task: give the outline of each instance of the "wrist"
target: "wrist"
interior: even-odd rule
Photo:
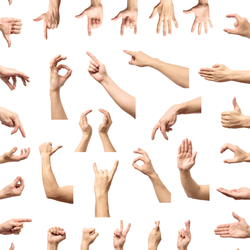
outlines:
[[[108,133],[104,132],[99,132],[99,135],[102,140],[104,139],[104,140],[108,138],[109,138]]]
[[[246,153],[243,159],[243,162],[250,162],[250,153]]]
[[[153,172],[149,174],[148,173],[148,177],[149,177],[151,181],[153,181],[159,178],[157,173],[155,171]]]
[[[112,80],[109,76],[110,75],[105,75],[103,78],[103,80],[99,82],[103,85],[108,85],[112,84],[113,81]]]
[[[4,156],[2,156],[4,155],[0,156],[0,164],[5,163],[7,162]]]
[[[50,0],[49,3],[49,11],[58,12],[59,12],[60,4],[61,0]]]
[[[88,243],[84,241],[82,241],[81,246],[81,250],[88,250],[89,248],[89,243]]]
[[[92,135],[92,133],[87,133],[83,132],[82,141],[84,141],[85,142],[90,140]]]
[[[157,245],[156,244],[152,244],[148,243],[148,250],[157,250]]]
[[[0,199],[3,199],[8,197],[6,193],[5,194],[4,190],[0,190]]]
[[[91,0],[91,5],[94,6],[102,5],[102,4],[101,0]]]
[[[207,5],[208,4],[208,0],[199,0],[199,4],[203,5]]]
[[[114,247],[115,250],[123,250],[123,246],[117,246],[119,247]]]
[[[60,89],[54,89],[50,88],[50,94],[52,97],[56,95],[60,95]]]
[[[246,128],[250,128],[250,116],[244,116],[242,124],[242,127]]]
[[[187,250],[187,247],[178,247],[178,250]]]
[[[108,199],[106,198],[108,198],[108,192],[101,190],[95,190],[95,194],[96,200]]]
[[[50,155],[48,154],[41,154],[42,165],[50,165]]]
[[[47,245],[47,250],[57,250],[58,246],[58,243],[54,243],[48,242]]]
[[[127,9],[134,10],[138,10],[138,3],[137,5],[138,1],[139,0],[128,0],[127,3]]]

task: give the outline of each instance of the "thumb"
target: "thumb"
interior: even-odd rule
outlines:
[[[234,159],[226,159],[225,158],[224,163],[229,163],[229,164],[233,163],[237,163],[237,161],[234,157]]]
[[[14,250],[14,245],[15,244],[11,243],[11,246],[9,250]]]
[[[237,34],[237,31],[235,29],[231,29],[228,28],[224,29],[223,30],[223,31],[229,34]]]
[[[159,8],[155,7],[150,17],[149,16],[150,19],[154,17],[155,17],[156,13],[157,13],[158,9]]]
[[[17,149],[19,148],[15,147],[8,153],[10,157],[12,155],[17,151]]]
[[[122,13],[120,11],[117,16],[111,19],[112,21],[116,21],[122,17]]]
[[[33,21],[37,22],[43,20],[43,14],[38,17],[39,18],[33,19]]]
[[[234,110],[239,109],[240,109],[240,108],[237,103],[236,100],[236,96],[235,98],[234,96],[233,101]]]
[[[11,45],[11,41],[9,35],[4,35],[4,37],[6,40],[8,44],[8,47],[12,46]]]
[[[13,182],[12,184],[16,185],[20,180],[20,177],[19,176],[17,177],[16,178]]]
[[[54,154],[58,149],[62,148],[61,144],[60,146],[58,146],[52,149],[52,154]]]
[[[197,155],[197,151],[195,151],[192,155],[191,159],[193,163],[194,161],[195,163],[195,161]]]
[[[232,214],[234,218],[238,220],[239,222],[242,218],[239,216],[238,216],[234,211]]]
[[[194,8],[190,8],[192,9],[182,11],[186,14],[189,14],[194,12]]]
[[[87,10],[85,9],[81,14],[74,16],[77,18],[81,18],[87,15]]]
[[[215,64],[211,67],[213,68],[217,68],[220,67],[221,64]]]
[[[97,231],[93,236],[94,240],[99,236],[99,233]]]

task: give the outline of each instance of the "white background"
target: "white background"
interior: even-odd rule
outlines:
[[[249,69],[249,39],[225,34],[222,28],[233,27],[234,20],[227,19],[225,14],[236,13],[244,17],[249,17],[249,2],[245,0],[210,1],[210,12],[214,28],[209,28],[209,34],[199,36],[190,32],[195,15],[185,15],[182,11],[190,8],[197,4],[195,0],[174,0],[175,14],[179,25],[178,29],[173,28],[173,35],[165,37],[156,34],[157,16],[152,20],[148,19],[154,6],[158,4],[157,0],[139,1],[138,35],[134,36],[132,30],[126,28],[124,37],[119,36],[121,20],[113,23],[110,19],[127,6],[125,1],[103,0],[104,12],[104,19],[102,28],[92,31],[92,37],[87,36],[87,18],[78,20],[74,17],[90,5],[87,1],[70,1],[62,0],[60,11],[61,19],[58,29],[49,32],[47,42],[43,37],[43,22],[36,23],[32,20],[48,10],[48,1],[14,0],[11,7],[6,0],[1,2],[0,16],[21,18],[23,23],[22,33],[16,36],[11,35],[12,45],[9,49],[5,40],[0,38],[1,56],[0,65],[20,70],[29,75],[31,82],[26,88],[19,81],[16,90],[11,92],[3,82],[0,88],[0,105],[19,114],[27,135],[25,139],[18,133],[11,136],[9,127],[0,126],[0,153],[8,152],[14,145],[20,148],[31,147],[30,157],[25,161],[0,165],[0,189],[9,184],[19,175],[23,177],[26,185],[21,197],[7,199],[1,201],[0,221],[3,222],[11,218],[26,217],[34,219],[32,223],[26,223],[20,236],[0,236],[1,249],[9,249],[10,243],[14,242],[17,249],[46,249],[46,231],[50,226],[63,226],[67,233],[67,239],[59,245],[59,249],[80,249],[81,231],[83,227],[95,227],[100,234],[91,249],[112,249],[112,240],[113,232],[119,225],[120,218],[124,220],[124,226],[131,221],[132,225],[125,245],[125,249],[146,249],[148,236],[156,219],[161,221],[162,240],[158,249],[176,249],[177,231],[183,227],[186,220],[190,219],[192,238],[189,249],[248,249],[249,240],[222,239],[214,235],[213,231],[217,225],[235,221],[231,214],[233,210],[250,223],[249,201],[235,201],[218,193],[215,188],[222,187],[229,189],[249,186],[249,167],[247,163],[231,165],[224,164],[222,160],[234,156],[229,152],[220,155],[220,147],[227,142],[238,145],[244,150],[250,151],[248,143],[249,131],[245,129],[230,130],[222,128],[220,121],[221,112],[233,109],[232,100],[235,95],[243,113],[249,115],[249,86],[238,83],[218,83],[205,81],[198,74],[200,67],[210,67],[216,63],[222,63],[233,69]],[[198,151],[196,164],[192,170],[193,177],[200,184],[211,184],[211,202],[192,200],[187,198],[182,188],[176,163],[177,147],[185,137],[192,139],[194,150]],[[46,199],[42,183],[40,156],[38,146],[45,141],[51,141],[53,146],[64,145],[52,158],[52,167],[59,185],[75,185],[75,205],[69,205]],[[111,78],[124,90],[136,97],[137,103],[137,117],[136,121],[120,109],[97,82],[89,76],[87,70],[89,59],[85,53],[87,50],[93,53],[106,67]],[[58,53],[69,57],[65,62],[74,72],[61,91],[61,96],[69,121],[50,121],[49,79],[49,62]],[[123,49],[141,51],[167,62],[190,68],[190,89],[181,89],[155,70],[148,68],[139,68],[128,65],[129,56],[123,53]],[[92,164],[96,162],[99,169],[111,169],[116,158],[120,163],[112,184],[109,197],[111,219],[94,219],[94,175]],[[155,141],[150,140],[152,129],[161,117],[172,105],[193,99],[202,95],[202,114],[179,116],[167,142],[158,130]],[[136,155],[132,153],[138,146],[147,151],[159,176],[172,194],[172,204],[159,204],[149,179],[132,167],[132,162]],[[110,138],[118,153],[104,153],[98,133],[98,128],[103,116],[97,108],[104,108],[110,112],[113,122],[110,132]],[[94,109],[88,118],[93,130],[93,135],[88,148],[88,153],[73,153],[81,138],[81,131],[78,123],[81,113],[88,109]]]

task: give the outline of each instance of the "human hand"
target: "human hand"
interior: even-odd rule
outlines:
[[[178,113],[175,105],[171,107],[163,116],[155,126],[153,129],[151,137],[151,140],[154,140],[156,132],[159,128],[163,135],[166,140],[168,140],[168,137],[166,133],[167,132],[173,131],[171,127],[176,123]]]
[[[203,68],[198,72],[200,75],[200,76],[205,78],[205,80],[219,82],[223,82],[230,81],[231,79],[231,75],[232,71],[227,67],[224,65],[220,64],[216,64],[211,67],[213,68]]]
[[[108,174],[108,172],[107,170],[101,171],[103,170],[98,171],[96,163],[93,164],[93,168],[95,173],[95,178],[94,187],[95,195],[98,196],[107,195],[111,185],[113,178],[118,166],[119,162],[120,161],[116,161],[112,169]]]
[[[183,229],[179,230],[178,234],[177,243],[178,250],[186,250],[191,240],[190,224],[190,220],[189,219],[186,223],[185,221],[186,230]]]
[[[1,156],[0,157],[0,165],[1,163],[12,162],[18,162],[22,160],[27,159],[30,153],[30,148],[26,149],[25,147],[24,152],[22,148],[21,150],[21,154],[19,155],[14,155],[14,154],[17,150],[19,148],[15,147],[11,150],[11,151],[6,153]]]
[[[130,66],[131,65],[135,65],[139,67],[142,67],[149,66],[150,61],[151,61],[154,59],[140,51],[139,52],[135,52],[124,50],[124,51],[126,54],[131,55],[131,61],[129,61]]]
[[[192,149],[192,142],[186,138],[187,139],[184,139],[178,149],[177,161],[177,165],[180,171],[181,170],[186,171],[191,169],[194,166],[197,153],[196,150],[193,154]]]
[[[232,150],[230,151],[234,152],[234,158],[232,159],[228,159],[224,160],[224,163],[229,163],[229,164],[233,163],[246,162],[250,161],[249,156],[246,152],[239,148],[238,146],[227,143],[221,147],[220,152],[221,153],[225,152],[227,149]]]
[[[137,25],[138,11],[137,7],[127,7],[127,8],[120,12],[119,12],[117,16],[111,19],[112,21],[116,21],[122,18],[121,30],[120,31],[121,36],[125,35],[124,34],[125,25],[128,29],[129,26],[131,29],[134,29],[134,33],[136,36],[137,32]]]
[[[245,219],[239,216],[235,213],[233,212],[232,214],[235,219],[239,221],[238,222],[226,224],[219,225],[214,231],[216,235],[220,235],[220,237],[225,238],[249,238],[250,236],[250,230],[249,226],[246,222]]]
[[[10,6],[12,4],[12,0],[8,0]],[[12,242],[12,244],[13,244],[13,243]]]
[[[154,17],[158,11],[159,16],[159,20],[157,26],[157,34],[161,33],[160,32],[162,23],[163,23],[163,35],[166,36],[167,34],[167,25],[168,27],[168,34],[172,34],[172,26],[171,21],[173,21],[176,28],[178,28],[178,24],[174,13],[174,8],[172,0],[161,0],[161,2],[159,4],[155,6],[153,11],[150,17],[149,17],[150,19]]]
[[[53,245],[58,246],[58,244],[62,241],[66,239],[66,233],[63,228],[57,227],[52,227],[48,229],[47,234],[47,241],[49,245]]]
[[[14,248],[15,248],[13,243],[11,243],[11,246],[9,250],[14,250]]]
[[[148,248],[149,250],[152,249],[157,249],[158,246],[162,238],[161,237],[161,232],[159,227],[160,221],[155,221],[155,228],[153,228],[149,235],[148,240]]]
[[[49,157],[54,154],[57,150],[61,148],[63,146],[58,146],[54,148],[52,148],[52,143],[50,142],[46,142],[48,143],[44,143],[39,146],[40,154],[41,154],[41,158]]]
[[[105,66],[105,65],[98,61],[96,57],[89,52],[86,52],[88,56],[90,56],[92,59],[90,62],[88,70],[89,74],[97,81],[101,83],[108,77],[107,72]]]
[[[135,158],[132,164],[134,168],[138,170],[144,174],[150,177],[151,177],[156,174],[155,170],[154,169],[151,161],[148,155],[145,151],[140,148],[137,149],[139,150],[135,150],[134,153],[140,154],[143,156],[137,156],[139,157]],[[139,160],[143,162],[145,164],[141,166],[140,166],[136,164],[137,160],[138,162]]]
[[[124,243],[125,245],[126,237],[130,229],[131,225],[131,223],[129,223],[125,231],[123,231],[123,220],[121,220],[120,223],[120,230],[118,229],[117,228],[115,232],[114,230],[113,244],[115,249],[119,250],[123,249]]]
[[[191,30],[192,34],[194,32],[197,25],[198,23],[198,34],[201,35],[202,23],[203,23],[205,31],[205,33],[208,33],[208,28],[207,23],[209,24],[211,28],[213,27],[212,23],[210,19],[209,9],[209,5],[207,4],[202,4],[200,3],[188,10],[186,10],[182,11],[186,14],[194,13],[195,15],[195,19]]]
[[[0,18],[0,29],[2,32],[3,36],[7,42],[9,48],[11,45],[11,41],[9,36],[12,34],[20,34],[21,32],[21,25],[22,27],[21,19],[19,19],[8,17],[2,17],[4,18]]]
[[[23,227],[23,223],[26,222],[30,222],[33,220],[29,219],[11,219],[1,224],[0,225],[0,234],[7,235],[11,234],[15,234],[18,235]]]
[[[250,25],[249,21],[245,18],[241,18],[238,14],[230,14],[225,16],[228,18],[235,18],[236,20],[236,22],[234,24],[235,29],[231,29],[227,28],[223,30],[229,34],[239,35],[245,37],[250,38]]]
[[[83,229],[82,238],[82,249],[88,249],[88,246],[92,244],[98,236],[99,234],[97,231],[96,233],[94,228],[85,228]]]
[[[237,189],[227,190],[223,188],[218,188],[217,191],[227,196],[228,197],[234,198],[236,200],[249,200],[250,198],[250,189],[246,187],[242,187],[244,188]]]
[[[92,134],[92,128],[88,123],[87,116],[91,111],[92,113],[92,110],[88,110],[84,112],[81,115],[80,119],[79,124],[82,130],[84,136],[86,136],[90,138]]]
[[[103,109],[99,109],[100,112],[104,114],[103,121],[100,125],[99,128],[99,133],[102,134],[108,134],[109,129],[112,124],[111,116],[110,115],[108,111],[107,113],[107,111]]]
[[[59,9],[60,5],[60,1],[55,1],[51,0],[49,3],[49,8],[48,12],[45,13],[38,17],[38,18],[32,20],[36,22],[43,20],[44,22],[44,37],[47,41],[48,36],[47,33],[47,29],[53,29],[58,27],[60,20],[60,14]]]
[[[24,188],[25,187],[23,178],[19,176],[14,180],[15,181],[4,188],[4,189],[0,191],[0,199],[2,199],[12,197],[19,196],[21,195]]]
[[[81,18],[85,16],[88,16],[88,35],[90,36],[92,35],[91,28],[92,27],[93,29],[98,28],[102,25],[103,17],[103,7],[101,3],[97,4],[92,4],[80,14],[75,17],[77,18]]]
[[[15,78],[19,77],[22,81],[25,87],[26,85],[27,87],[27,82],[30,82],[29,78],[30,77],[25,74],[21,72],[16,70],[16,69],[7,68],[0,66],[0,79],[11,89],[9,90],[13,90],[17,87],[16,86],[17,79]],[[13,82],[13,86],[10,82],[10,78],[12,78]]]
[[[59,92],[61,88],[72,74],[72,69],[71,69],[67,66],[63,64],[57,65],[60,61],[65,60],[68,58],[66,57],[62,57],[61,55],[57,55],[51,60],[50,65],[50,91],[53,92]],[[66,69],[67,71],[67,73],[63,76],[59,75],[59,71],[62,69]]]
[[[1,107],[0,108],[0,120],[3,125],[10,127],[14,127],[13,131],[10,133],[12,134],[16,133],[18,129],[19,129],[23,137],[26,137],[26,135],[23,128],[20,120],[17,114],[13,112],[8,110]]]
[[[242,113],[240,108],[236,101],[236,96],[235,98],[234,96],[233,101],[234,110],[230,111],[222,112],[221,117],[221,122],[223,127],[228,128],[240,128],[244,127],[245,117]]]

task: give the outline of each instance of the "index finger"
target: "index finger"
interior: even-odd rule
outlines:
[[[153,129],[151,137],[151,140],[154,140],[156,132],[159,128],[160,126],[158,123]]]
[[[94,55],[87,51],[86,54],[89,56],[99,65],[99,61],[97,59]]]
[[[91,20],[92,19],[88,18],[88,26],[87,27],[88,31],[88,35],[91,36],[92,35],[91,30]]]
[[[126,229],[123,234],[126,236],[130,229],[131,225],[131,223],[129,223]]]
[[[238,21],[240,21],[241,17],[237,14],[229,14],[225,16],[228,18],[234,18]]]
[[[99,109],[99,111],[110,118],[110,116],[109,112],[103,109]]]
[[[32,222],[32,219],[18,218],[20,219],[16,219],[14,220],[21,223],[24,222]]]
[[[165,124],[162,124],[160,127],[160,131],[161,131],[165,139],[168,140],[168,137],[166,133],[166,128]]]
[[[98,174],[99,173],[97,167],[96,162],[95,164],[94,162],[93,167],[95,174]]]
[[[122,234],[123,230],[123,220],[120,220],[120,231]]]
[[[112,169],[110,172],[112,179],[117,169],[119,162],[120,161],[116,160]]]
[[[88,110],[84,112],[83,111],[82,116],[85,116],[92,112],[92,110]]]
[[[47,41],[48,36],[47,35],[47,24],[44,20],[44,36]]]
[[[50,63],[50,67],[54,66],[55,68],[57,64],[57,62],[56,64],[57,60],[61,57],[61,54],[56,55],[53,59],[52,59]]]
[[[221,147],[220,152],[221,153],[225,152],[227,149],[232,150],[230,151],[234,152],[234,146],[231,144],[225,143],[227,144],[225,144]]]
[[[125,53],[134,57],[135,57],[136,52],[125,50],[123,50],[124,52]]]
[[[160,221],[156,221],[155,223],[156,227],[155,227],[157,231],[159,228]]]

